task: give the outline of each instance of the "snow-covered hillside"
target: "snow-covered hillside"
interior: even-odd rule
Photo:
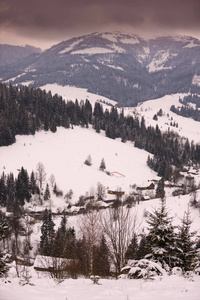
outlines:
[[[119,140],[115,140],[106,138],[104,132],[98,134],[91,128],[74,127],[74,129],[70,129],[58,128],[57,133],[47,132],[39,132],[32,136],[17,136],[16,143],[8,147],[0,147],[0,170],[6,174],[13,172],[16,177],[22,165],[29,172],[36,171],[37,163],[41,162],[44,166],[47,174],[45,182],[49,182],[49,178],[53,173],[57,185],[63,192],[64,196],[70,189],[73,191],[72,204],[76,203],[81,195],[88,195],[97,188],[98,181],[107,189],[114,190],[121,189],[128,195],[132,190],[132,185],[142,186],[146,186],[154,179],[158,179],[157,174],[147,167],[146,163],[149,153],[134,147],[134,144],[130,142],[123,143]],[[156,126],[157,123],[162,130],[175,130],[182,136],[186,137],[199,143],[200,122],[178,116],[170,111],[170,106],[179,104],[178,99],[184,95],[178,94],[166,96],[162,98],[145,102],[139,105],[135,108],[124,108],[125,114],[132,114],[140,116],[144,116],[146,125]],[[109,104],[109,99],[94,94],[88,93],[86,89],[80,89],[68,86],[64,87],[55,84],[51,85],[49,84],[43,87],[47,91],[61,95],[66,101],[78,99],[79,101],[87,99],[94,105],[95,101],[104,101]],[[55,212],[58,208],[62,209],[68,206],[64,198],[58,198],[52,193],[52,208]],[[105,172],[100,171],[99,168],[102,158],[105,160],[106,168],[110,175]],[[163,117],[158,117],[158,121],[153,120],[153,117],[161,108],[163,112]],[[92,166],[86,166],[84,163],[89,154],[92,159]],[[171,118],[179,124],[178,128],[170,126]],[[182,212],[187,208],[187,203],[182,211],[174,214],[182,218]],[[195,176],[196,184],[200,183],[200,175]],[[172,191],[166,189],[166,195],[171,196]],[[189,202],[189,196],[185,198],[184,203]],[[151,199],[152,206],[159,202],[157,201],[153,204]],[[115,104],[115,101],[111,101],[110,104]],[[113,196],[107,195],[107,199]],[[169,208],[171,205],[172,199],[169,203]],[[109,108],[105,103],[103,106]]]
[[[49,84],[39,87],[47,91],[51,91],[52,95],[53,95],[57,94],[61,96],[67,101],[67,100],[71,100],[73,101],[77,99],[79,101],[88,99],[91,103],[92,104],[93,104],[97,101],[100,101],[102,104],[105,103],[113,105],[115,105],[118,103],[117,102],[106,97],[88,92],[87,89],[78,88],[73,86],[63,86],[56,84]]]
[[[135,147],[133,143],[129,142],[123,143],[119,140],[106,138],[104,132],[97,134],[91,127],[88,129],[75,126],[69,129],[58,128],[56,133],[40,131],[33,136],[17,136],[15,144],[7,147],[0,147],[0,173],[5,172],[6,175],[12,171],[16,177],[22,166],[30,172],[35,171],[39,161],[44,165],[46,173],[46,182],[50,183],[49,178],[53,173],[58,188],[62,190],[64,195],[72,188],[73,194],[71,204],[77,203],[80,195],[89,195],[95,191],[98,182],[104,185],[106,189],[116,190],[121,189],[127,194],[133,190],[132,185],[147,186],[151,180],[158,178],[155,172],[148,168],[146,164],[148,153]],[[20,286],[14,264],[9,273],[8,280],[0,280],[0,300],[22,299],[25,295],[29,300],[42,299],[52,300],[56,298],[64,300],[91,299],[99,300],[104,299],[126,300],[137,299],[155,299],[166,300],[170,297],[174,300],[195,300],[199,299],[200,289],[200,278],[196,275],[190,279],[174,275],[157,278],[153,281],[135,280],[112,280],[100,279],[100,285],[94,285],[90,279],[80,278],[76,280],[69,279],[59,284],[52,279],[44,278],[30,266],[31,281],[34,285]],[[176,115],[169,110],[171,105],[179,105],[178,100],[180,95],[170,95],[160,99],[148,101],[135,108],[125,108],[125,114],[136,114],[145,118],[146,124],[154,126],[158,124],[161,130],[175,130],[181,135],[199,143],[200,123]],[[174,225],[180,225],[184,212],[190,209],[192,222],[191,230],[197,230],[197,236],[200,232],[199,211],[189,206],[192,195],[171,196],[172,192],[171,188],[166,188],[166,206],[173,219]],[[66,100],[83,100],[88,99],[93,104],[97,101],[114,104],[115,102],[103,97],[89,93],[85,90],[72,87],[62,87],[54,84],[43,86],[47,91],[51,90],[52,94],[58,93]],[[160,205],[160,199],[152,199],[148,201],[142,201],[131,208],[132,215],[136,217],[138,233],[147,229],[145,214]],[[44,202],[42,206],[35,203],[25,204],[30,210],[40,211],[47,207],[51,207],[53,213],[67,208],[69,203],[62,197],[56,197],[51,190],[51,201]],[[34,251],[40,240],[41,230],[41,220],[34,225],[31,238]],[[78,237],[78,215],[68,216],[68,226],[74,226]],[[153,116],[162,108],[164,116],[158,117],[158,121],[153,120]],[[53,220],[58,228],[62,215],[54,215]],[[98,170],[103,157],[105,161],[106,167],[105,172]],[[88,166],[83,163],[89,154],[92,159],[92,165]],[[170,127],[171,118],[178,124],[178,128]],[[198,174],[195,178],[197,185],[200,181],[200,177]],[[198,202],[200,199],[200,191],[197,191],[196,195]]]
[[[187,138],[191,141],[193,140],[196,144],[200,142],[200,122],[195,121],[192,119],[183,117],[176,114],[169,110],[172,105],[176,107],[181,106],[179,99],[189,94],[176,94],[174,95],[168,95],[158,99],[152,100],[147,101],[142,103],[135,108],[129,109],[125,109],[128,114],[130,110],[138,113],[145,118],[146,125],[156,126],[158,123],[159,128],[163,131],[171,130],[177,132],[181,136]],[[157,121],[153,120],[153,116],[158,113],[161,108],[164,114],[160,117],[159,116]],[[178,127],[170,126],[170,122],[178,124]]]
[[[182,105],[179,103],[179,99],[189,94],[175,94],[173,95],[167,95],[161,98],[153,100],[146,101],[133,108],[129,108],[125,107],[124,111],[126,115],[130,114],[137,115],[141,117],[143,116],[147,125],[156,126],[158,123],[159,128],[163,131],[173,130],[179,134],[179,135],[189,139],[191,142],[192,140],[196,143],[200,143],[200,122],[194,121],[193,119],[185,118],[174,113],[169,109],[173,104],[177,107]],[[57,84],[50,84],[40,87],[47,91],[51,91],[53,95],[57,93],[57,94],[61,96],[66,100],[83,100],[88,99],[93,105],[97,101],[99,101],[112,104],[113,105],[117,104],[117,102],[102,96],[90,93],[85,89],[78,88],[69,86],[61,86]],[[163,117],[158,117],[157,121],[153,120],[153,117],[161,108],[163,112]],[[178,128],[170,126],[170,122],[178,124]]]
[[[96,188],[98,182],[102,183],[107,188],[115,190],[120,188],[128,193],[131,185],[135,184],[140,185],[148,185],[148,181],[156,177],[156,173],[149,169],[146,164],[148,153],[143,150],[136,149],[132,143],[123,143],[119,140],[114,140],[105,138],[104,134],[97,134],[94,130],[78,127],[74,127],[74,129],[69,129],[59,128],[55,134],[51,132],[40,132],[33,136],[17,136],[17,140],[15,144],[8,147],[0,147],[0,168],[1,172],[18,174],[18,170],[23,166],[29,173],[36,170],[36,166],[40,162],[44,165],[47,176],[47,180],[53,174],[59,188],[66,194],[72,188],[74,195],[74,201],[76,202],[80,195],[85,195],[87,191],[89,194],[91,188]],[[108,175],[104,172],[100,171],[99,168],[102,158],[104,158],[106,166],[106,170],[111,173],[118,172],[113,175]],[[87,166],[83,163],[90,154],[93,162],[91,167]],[[122,176],[116,176],[119,172]]]

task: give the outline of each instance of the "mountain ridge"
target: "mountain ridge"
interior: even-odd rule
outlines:
[[[18,46],[6,44],[0,44],[0,66],[9,65],[7,64],[13,63],[30,55],[34,53],[40,53],[43,51],[39,48],[37,48],[33,46],[28,45],[22,46]]]
[[[13,65],[5,66],[0,70],[0,77],[3,82],[9,82],[13,84],[24,84],[35,87],[39,87],[48,84],[56,83],[65,86],[74,86],[82,88],[86,88],[89,92],[95,93],[117,101],[119,106],[136,106],[138,102],[154,99],[168,94],[194,92],[199,92],[198,76],[200,76],[200,41],[195,38],[183,36],[178,36],[174,37],[170,36],[160,37],[146,40],[134,34],[126,34],[118,32],[106,32],[102,33],[95,33],[72,38],[61,42],[44,51],[40,54],[30,56]]]

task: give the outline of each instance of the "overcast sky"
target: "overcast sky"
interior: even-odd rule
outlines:
[[[23,45],[28,44],[43,48],[44,49],[52,45],[72,37],[94,32],[99,31],[110,31],[119,30],[123,32],[134,33],[141,35],[143,37],[150,37],[154,35],[165,35],[174,34],[189,35],[200,39],[200,0],[0,0],[0,43]]]

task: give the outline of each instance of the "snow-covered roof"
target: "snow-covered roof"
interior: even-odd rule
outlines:
[[[63,268],[70,264],[73,261],[70,259],[60,258],[48,256],[37,255],[35,259],[34,265],[33,265],[37,270],[37,268],[41,269],[58,268]]]

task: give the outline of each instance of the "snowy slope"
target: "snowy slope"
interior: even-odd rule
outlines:
[[[106,97],[88,92],[87,89],[79,88],[72,86],[63,86],[56,84],[49,84],[39,87],[47,91],[51,91],[52,95],[58,94],[59,95],[63,97],[66,101],[70,100],[75,101],[76,99],[79,101],[88,99],[91,103],[92,104],[93,104],[97,101],[108,103],[112,105],[118,104],[117,103],[117,102]]]
[[[15,144],[8,147],[0,147],[0,170],[6,173],[13,172],[16,176],[21,166],[27,169],[29,173],[33,170],[35,171],[38,163],[42,162],[45,168],[47,175],[47,179],[53,174],[60,189],[66,193],[71,189],[74,191],[75,202],[80,195],[90,192],[90,188],[96,188],[97,182],[101,182],[104,186],[114,190],[120,187],[128,193],[129,191],[129,185],[136,183],[138,185],[147,185],[149,180],[155,178],[156,174],[147,167],[146,163],[148,152],[134,148],[133,144],[129,143],[124,144],[119,140],[113,140],[104,137],[104,134],[98,134],[93,130],[85,129],[77,126],[73,129],[58,128],[57,133],[47,132],[40,132],[33,136],[17,136],[17,140]],[[106,169],[111,172],[118,172],[124,175],[123,177],[109,176],[98,169],[103,157],[106,164]],[[90,168],[83,163],[89,154],[92,158],[92,165]]]
[[[101,182],[106,188],[113,189],[121,188],[127,193],[131,191],[130,185],[134,184],[141,185],[147,185],[149,180],[156,178],[156,174],[146,166],[147,152],[134,148],[133,144],[128,142],[124,144],[119,140],[105,138],[104,133],[98,134],[92,129],[78,127],[71,129],[58,128],[56,133],[40,131],[33,136],[17,136],[17,142],[9,147],[0,147],[0,172],[19,174],[18,170],[22,166],[30,172],[35,169],[39,161],[44,164],[48,179],[53,174],[60,189],[66,194],[71,188],[74,193],[72,202],[76,202],[81,194],[85,194],[96,188],[97,182]],[[22,299],[25,295],[29,300],[42,299],[52,300],[57,299],[67,300],[90,299],[130,300],[135,299],[139,300],[148,299],[168,300],[171,296],[172,300],[198,300],[200,293],[200,276],[194,276],[192,280],[177,276],[165,276],[161,279],[157,277],[155,281],[131,280],[112,280],[100,279],[100,285],[95,285],[88,279],[80,278],[76,280],[70,279],[66,280],[60,284],[48,278],[43,278],[31,268],[30,273],[33,286],[19,286],[19,279],[15,278],[16,274],[14,266],[10,271],[7,283],[3,280],[0,281],[0,300]],[[152,101],[146,102],[134,109],[127,108],[124,113],[137,114],[145,116],[146,124],[155,126],[157,124],[164,130],[169,129],[169,118],[173,117],[173,120],[179,123],[179,128],[170,128],[170,130],[177,130],[180,134],[198,142],[200,129],[199,123],[173,114],[169,110],[170,106],[178,104],[179,95],[171,95]],[[62,87],[55,85],[47,85],[46,89],[61,95],[66,99],[88,99],[93,103],[99,99],[98,95],[90,94],[85,90],[72,87]],[[180,224],[183,213],[187,210],[191,195],[174,197],[167,196],[166,205],[176,225]],[[159,199],[141,202],[132,208],[132,215],[137,217],[138,231],[146,230],[145,214],[159,205]],[[63,198],[57,198],[52,195],[52,201],[45,204],[54,211],[58,208],[63,209],[68,205]],[[190,207],[192,222],[191,230],[200,232],[199,211]],[[106,164],[106,171],[123,173],[124,177],[110,176],[98,170],[102,157]],[[31,239],[34,246],[39,242],[41,233],[40,229],[41,223],[36,223]],[[77,216],[70,216],[67,225],[75,227],[78,236]],[[153,120],[153,116],[161,107],[164,113],[163,117],[159,117],[157,122]],[[85,160],[90,153],[93,162],[91,168],[83,164]],[[60,224],[61,216],[53,216],[57,228]],[[197,200],[200,200],[200,191],[197,191]],[[37,206],[34,210],[40,210],[45,208]]]
[[[172,95],[167,95],[161,98],[147,101],[140,103],[137,107],[133,108],[129,108],[125,107],[124,110],[125,114],[130,114],[142,116],[145,118],[146,125],[156,126],[157,123],[159,127],[162,131],[171,130],[176,131],[179,135],[188,138],[191,142],[192,140],[196,143],[200,143],[200,122],[195,121],[191,119],[180,116],[170,111],[170,107],[173,105],[178,106],[182,106],[179,102],[179,97],[182,98],[189,94],[176,94]],[[73,100],[77,99],[82,100],[88,99],[93,105],[97,101],[108,103],[115,105],[117,102],[114,101],[102,96],[90,93],[85,89],[67,86],[61,86],[57,84],[50,84],[40,87],[47,91],[51,91],[53,95],[57,93],[61,96],[66,100]],[[163,110],[163,117],[158,117],[158,121],[153,120],[153,116],[161,109]],[[179,124],[177,128],[170,126],[171,121]]]
[[[138,186],[147,186],[150,180],[157,178],[156,173],[149,169],[146,164],[148,153],[135,147],[131,142],[123,143],[119,140],[106,139],[103,131],[98,135],[92,128],[88,129],[77,127],[73,129],[58,128],[57,133],[47,132],[39,132],[34,136],[17,136],[17,141],[14,145],[0,148],[0,170],[6,173],[13,172],[16,177],[19,169],[23,166],[29,172],[35,171],[38,163],[42,162],[45,168],[47,175],[47,183],[52,173],[54,175],[57,185],[66,194],[71,188],[73,192],[72,204],[77,202],[80,195],[84,195],[89,194],[96,189],[98,181],[108,189],[114,190],[121,188],[128,195],[132,190],[131,185],[135,184]],[[178,105],[178,100],[180,95],[171,95],[158,99],[145,102],[140,105],[136,108],[125,108],[125,114],[137,114],[144,117],[147,125],[156,126],[157,123],[162,130],[176,130],[179,134],[199,143],[200,123],[173,114],[169,109],[172,104]],[[54,84],[45,86],[47,91],[51,90],[52,94],[57,93],[67,100],[72,99],[84,100],[86,98],[94,104],[100,97],[97,95],[89,93],[85,90],[72,87],[62,87]],[[183,213],[186,209],[191,196],[189,195],[176,198],[169,198],[169,206],[179,220],[183,217]],[[152,209],[152,206],[159,204],[159,200],[157,199],[141,203],[137,209],[140,220],[142,220],[144,209]],[[63,198],[57,198],[52,193],[52,207],[53,211],[64,208],[68,205]],[[106,170],[115,175],[110,176],[103,172],[99,171],[99,167],[103,157],[106,165]],[[158,112],[161,107],[164,115],[158,118],[158,122],[153,120],[154,114]],[[180,124],[178,128],[170,127],[169,122],[171,117]],[[90,168],[83,163],[89,154],[92,158],[92,165]],[[172,191],[169,188],[165,193],[170,197]],[[196,226],[197,228],[199,219],[195,212]],[[200,183],[200,177],[196,176],[196,184]],[[116,172],[125,175],[119,177]],[[100,98],[102,100],[109,101],[109,99]],[[176,207],[173,207],[177,201]],[[41,210],[43,208],[36,207]],[[180,207],[180,200],[182,204]]]
[[[175,104],[175,107],[182,106],[179,102],[179,97],[183,99],[184,95],[185,96],[189,94],[177,94],[173,95],[168,95],[161,98],[144,102],[139,105],[134,109],[125,109],[128,114],[130,111],[138,113],[145,118],[146,125],[156,126],[157,123],[159,127],[162,131],[171,130],[177,132],[181,136],[188,138],[191,142],[192,140],[196,143],[200,143],[200,122],[195,121],[192,119],[183,117],[176,114],[170,111],[170,107]],[[153,120],[153,116],[161,109],[163,110],[163,117],[158,117],[158,121]],[[170,126],[170,121],[178,123],[178,128]]]

